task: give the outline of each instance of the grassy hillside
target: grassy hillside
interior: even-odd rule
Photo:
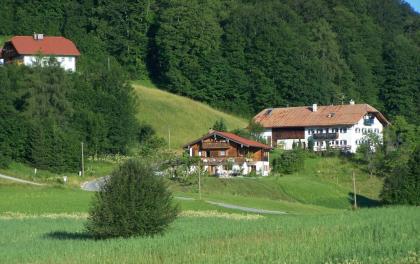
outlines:
[[[303,170],[290,175],[277,175],[268,177],[224,179],[213,177],[204,178],[202,185],[203,192],[208,199],[224,201],[245,206],[251,206],[272,209],[285,210],[290,212],[296,211],[301,211],[300,204],[319,206],[327,208],[346,209],[351,209],[353,188],[352,181],[352,173],[355,172],[358,204],[363,207],[377,205],[379,193],[382,187],[382,180],[376,177],[371,177],[356,165],[347,160],[336,157],[321,157],[316,156],[305,159],[305,166]],[[172,186],[176,191],[180,191],[192,193],[196,190],[196,186]]]
[[[150,84],[146,84],[148,87],[144,86],[144,82],[134,82],[133,84],[139,100],[139,108],[137,116],[139,120],[148,123],[156,130],[158,135],[163,137],[168,140],[169,129],[171,136],[171,148],[179,148],[184,144],[189,142],[206,133],[216,120],[223,118],[225,121],[229,130],[237,128],[242,128],[247,125],[247,121],[243,119],[222,112],[214,109],[206,105],[187,98],[169,93],[158,89],[150,88]]]

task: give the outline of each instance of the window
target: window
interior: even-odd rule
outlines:
[[[335,142],[335,145],[339,146],[337,145],[339,145],[339,141],[337,139]]]
[[[326,132],[324,133],[329,133],[329,128],[326,128],[325,130]]]
[[[363,128],[362,131],[363,134],[366,134],[366,128]]]
[[[317,133],[322,133],[322,129],[317,129]]]
[[[355,131],[356,133],[360,133],[360,128],[356,128]]]
[[[369,127],[368,132],[371,133],[372,131],[371,127],[370,129]]]
[[[338,133],[339,129],[338,131],[338,128],[334,128],[333,131],[333,132]]]
[[[346,145],[347,145],[347,140],[343,140],[343,144]]]
[[[226,154],[227,153],[223,150],[222,151],[221,150],[219,154],[221,155],[219,156],[225,156]]]
[[[377,128],[375,128],[375,133],[379,133],[379,129]]]

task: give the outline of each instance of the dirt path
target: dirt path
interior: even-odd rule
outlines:
[[[282,211],[268,210],[257,208],[245,207],[237,205],[220,202],[211,201],[207,200],[203,200],[204,202],[221,207],[231,209],[237,210],[245,212],[261,214],[273,214],[280,215],[287,214],[287,212]],[[92,181],[86,182],[84,182],[81,186],[82,189],[86,191],[98,191],[100,188],[104,183],[106,178],[102,177]],[[182,200],[196,200],[195,198],[189,197],[185,197],[177,196],[179,197],[175,197],[175,199]]]
[[[287,214],[287,213],[283,211],[269,210],[254,208],[246,207],[230,204],[220,202],[206,201],[204,201],[210,204],[215,205],[226,208],[239,210],[241,211],[254,213],[261,214]]]
[[[1,174],[0,173],[0,178],[3,179],[10,180],[12,181],[21,183],[34,185],[39,186],[45,186],[45,184],[37,183],[30,181],[24,180],[17,178],[8,176]]]

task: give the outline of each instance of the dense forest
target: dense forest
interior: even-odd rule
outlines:
[[[402,115],[412,123],[419,124],[420,50],[420,17],[405,1],[395,0],[160,0],[61,0],[57,1],[41,0],[3,0],[0,12],[0,35],[7,36],[37,32],[53,35],[63,35],[75,41],[82,54],[79,65],[82,70],[92,64],[105,64],[108,58],[117,61],[133,79],[150,78],[167,90],[205,102],[213,106],[248,117],[266,107],[319,104],[339,104],[353,99],[357,102],[367,102],[381,110],[391,119],[397,115]]]
[[[109,70],[99,68],[83,74],[69,74],[57,66],[44,68],[40,67],[29,68],[11,65],[7,67],[0,67],[0,167],[7,166],[10,161],[19,161],[31,164],[37,168],[48,169],[55,171],[77,171],[80,167],[80,157],[81,141],[86,144],[85,154],[90,156],[111,153],[127,153],[129,144],[136,140],[136,133],[141,130],[135,118],[135,101],[131,86],[127,85],[123,71],[114,66]]]

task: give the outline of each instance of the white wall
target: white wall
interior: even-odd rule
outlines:
[[[74,72],[76,71],[76,57],[72,56],[54,56],[54,57],[60,65],[60,67],[66,70]],[[23,61],[24,65],[29,66],[31,66],[38,62],[40,57],[38,56],[23,56]],[[41,64],[43,65],[47,65],[49,61],[50,57],[51,56],[45,56],[41,57]]]
[[[269,162],[267,161],[259,161],[257,162],[256,163],[256,168],[257,174],[261,175],[262,176],[268,176],[270,171],[269,164]]]
[[[272,137],[272,129],[270,128],[268,129],[264,129],[266,130],[259,135],[264,138],[269,146],[271,146],[271,142],[272,144],[271,140],[269,141],[268,142],[268,137]]]

